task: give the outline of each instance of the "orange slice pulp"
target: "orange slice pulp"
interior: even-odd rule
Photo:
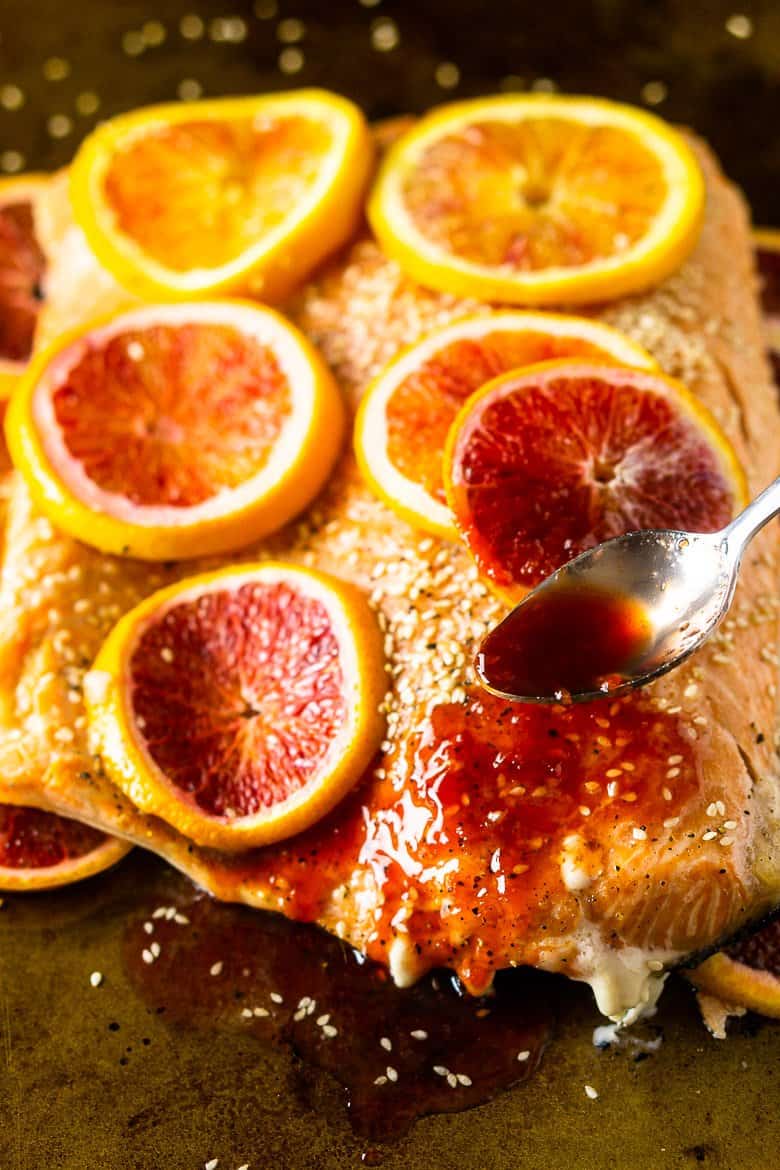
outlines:
[[[434,331],[399,355],[373,382],[362,399],[355,426],[355,450],[364,478],[377,496],[413,525],[448,539],[457,539],[457,531],[445,495],[440,466],[448,430],[461,406],[479,387],[505,371],[545,360],[566,357],[580,357],[649,369],[657,368],[652,356],[619,332],[594,320],[560,314],[507,311],[465,318]]]
[[[318,353],[295,328],[271,310],[248,302],[229,300],[140,308],[63,337],[36,358],[12,397],[5,424],[12,461],[24,475],[36,503],[60,529],[104,551],[148,559],[175,559],[226,551],[248,543],[283,525],[309,502],[326,480],[341,446],[345,413],[340,393]]]
[[[444,478],[448,499],[459,529],[483,576],[501,596],[512,602],[572,557],[604,540],[643,528],[675,528],[706,532],[723,527],[748,500],[744,474],[727,439],[705,408],[679,383],[658,373],[585,362],[561,361],[544,363],[495,378],[467,401],[450,429],[444,459]]]
[[[4,804],[0,804],[0,891],[27,891],[48,889],[70,884],[105,870],[126,855],[131,846],[83,824],[37,809]]]
[[[99,652],[85,686],[90,742],[113,780],[141,810],[160,817],[198,843],[234,851],[279,840],[307,828],[340,800],[362,775],[383,738],[384,719],[380,711],[386,685],[381,634],[375,616],[360,592],[332,577],[296,566],[270,563],[232,567],[185,580],[150,597],[118,622]]]
[[[704,185],[696,158],[681,135],[652,114],[627,106],[595,98],[540,95],[516,95],[478,99],[442,106],[422,118],[388,151],[369,201],[369,219],[384,250],[421,284],[456,294],[500,302],[541,305],[560,305],[610,299],[654,285],[677,268],[696,243],[704,206]]]
[[[280,299],[350,235],[358,220],[374,153],[367,126],[358,108],[344,98],[316,89],[278,94],[146,107],[103,123],[82,145],[72,165],[71,188],[74,213],[98,259],[120,282],[143,298],[192,298],[219,291],[249,291],[267,302]]]

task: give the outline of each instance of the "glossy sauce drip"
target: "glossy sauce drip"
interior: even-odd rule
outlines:
[[[592,587],[565,583],[551,585],[521,605],[484,639],[477,658],[477,668],[482,681],[492,689],[527,699],[536,698],[559,702],[574,694],[607,694],[627,677],[641,660],[651,641],[652,625],[642,604],[625,595]]]
[[[154,915],[152,905],[128,927],[122,948],[127,971],[144,1001],[170,1025],[232,1031],[259,1041],[287,1043],[304,1063],[299,1072],[299,1093],[306,1098],[307,1067],[326,1070],[345,1087],[349,1120],[355,1132],[372,1141],[401,1135],[416,1118],[430,1113],[459,1111],[490,1099],[498,1092],[528,1078],[537,1067],[551,1032],[555,1003],[572,992],[561,980],[529,970],[504,973],[490,999],[473,1000],[463,996],[449,972],[438,972],[406,991],[396,988],[385,971],[314,927],[290,923],[278,917],[216,903],[171,877],[168,898],[175,901],[179,921]],[[161,954],[152,965],[141,957],[151,941],[143,923],[151,921]]]

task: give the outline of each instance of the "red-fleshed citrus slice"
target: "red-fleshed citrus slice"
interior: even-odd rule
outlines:
[[[452,293],[497,302],[537,305],[562,305],[610,299],[654,285],[677,268],[696,244],[704,207],[704,184],[696,158],[683,137],[659,118],[629,106],[593,98],[525,94],[483,98],[442,106],[421,118],[388,152],[369,200],[369,219],[384,250],[421,284]]]
[[[60,529],[104,551],[148,559],[175,559],[231,550],[268,534],[298,513],[322,487],[340,450],[344,424],[343,397],[321,358],[300,332],[272,310],[247,302],[227,300],[140,308],[62,338],[35,358],[12,398],[5,426],[12,461],[25,477],[38,506]]]
[[[355,449],[362,473],[374,492],[401,516],[417,527],[452,540],[458,538],[442,483],[441,459],[449,427],[466,399],[488,381],[513,368],[564,357],[583,357],[652,370],[657,364],[648,353],[618,331],[590,319],[559,314],[509,311],[462,319],[433,332],[395,358],[365,391],[355,424]]]
[[[374,153],[367,126],[359,109],[345,98],[319,90],[302,90],[289,93],[152,106],[106,121],[82,144],[71,168],[71,195],[75,216],[100,262],[126,287],[145,299],[195,298],[219,292],[247,291],[267,302],[280,299],[348,238],[358,222]]]
[[[760,292],[769,354],[775,381],[780,388],[780,230],[764,229],[753,232],[756,259],[760,280]]]
[[[776,918],[751,936],[713,955],[687,974],[696,987],[729,1005],[746,1008],[767,1016],[780,1019],[780,918]]]
[[[552,361],[503,375],[485,386],[467,401],[449,431],[443,466],[448,499],[459,529],[482,574],[501,596],[514,601],[558,567],[589,547],[632,530],[650,528],[676,528],[711,532],[725,525],[748,499],[745,477],[729,442],[709,413],[681,384],[658,373],[577,361]]]
[[[7,397],[24,371],[31,354],[37,320],[43,297],[42,285],[46,266],[45,258],[36,236],[36,204],[46,184],[45,176],[30,175],[0,180],[0,398]]]
[[[101,649],[84,686],[91,744],[111,777],[140,809],[162,818],[195,842],[230,851],[283,839],[311,825],[340,800],[361,776],[381,742],[385,722],[380,710],[386,688],[382,638],[375,616],[360,592],[330,576],[295,566],[269,563],[231,567],[187,580],[153,595],[119,621]]]
[[[98,873],[113,865],[130,851],[130,845],[83,824],[45,811],[0,803],[0,891],[27,891],[49,889],[70,884]]]

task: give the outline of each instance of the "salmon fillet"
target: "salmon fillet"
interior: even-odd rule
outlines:
[[[434,965],[452,966],[471,992],[483,992],[498,968],[526,963],[590,982],[603,1012],[626,1020],[657,996],[668,967],[711,946],[780,903],[780,783],[776,751],[778,602],[775,530],[769,528],[750,546],[733,610],[715,637],[685,665],[637,696],[563,711],[508,706],[475,688],[470,661],[479,638],[505,611],[482,583],[463,548],[414,532],[369,493],[346,452],[322,497],[296,524],[231,560],[284,558],[345,577],[369,593],[385,628],[388,659],[387,737],[376,765],[338,809],[303,835],[280,845],[230,856],[197,847],[155,817],[143,815],[105,777],[87,745],[82,697],[83,680],[103,639],[121,614],[161,585],[224,561],[161,566],[108,557],[64,536],[35,510],[22,480],[13,478],[0,591],[0,799],[58,811],[124,837],[165,857],[216,896],[316,922],[388,967],[398,984],[408,984]],[[706,221],[696,251],[680,271],[653,292],[591,310],[651,351],[668,374],[682,379],[715,415],[738,452],[754,494],[778,473],[780,419],[764,356],[746,209],[704,146],[695,143],[708,185]],[[404,278],[370,238],[361,237],[288,307],[289,314],[322,349],[353,406],[367,382],[402,346],[465,312],[490,309],[424,290]],[[91,257],[54,181],[46,224],[53,261],[42,328],[44,336],[131,301]]]

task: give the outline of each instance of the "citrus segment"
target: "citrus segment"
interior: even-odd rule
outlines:
[[[100,650],[85,688],[91,743],[110,775],[140,809],[159,816],[199,844],[237,850],[282,839],[311,825],[340,800],[361,776],[382,740],[384,724],[379,708],[386,688],[381,635],[375,617],[360,592],[328,576],[289,565],[269,563],[234,567],[184,581],[149,598],[119,622]]]
[[[244,302],[224,301],[141,308],[60,340],[34,361],[9,408],[6,431],[13,462],[24,473],[37,504],[62,530],[105,551],[150,559],[172,559],[225,551],[248,543],[283,525],[309,502],[326,480],[340,448],[344,418],[341,395],[319,355],[294,328],[270,310]]]
[[[770,362],[775,381],[780,388],[780,230],[765,229],[754,232],[754,243],[756,259],[760,280],[760,290]]]
[[[696,987],[723,1000],[726,1004],[746,1008],[767,1016],[780,1019],[780,918],[775,920],[744,940],[713,955],[687,974]]]
[[[657,117],[628,106],[597,99],[538,95],[482,98],[445,106],[422,118],[387,154],[369,203],[369,218],[383,248],[422,284],[454,293],[500,302],[535,304],[579,303],[614,297],[654,285],[678,266],[696,243],[703,211],[704,187],[698,164],[684,139]]]
[[[476,393],[464,406],[450,429],[444,460],[444,475],[448,498],[460,531],[481,572],[503,597],[515,599],[574,556],[600,542],[640,528],[670,528],[706,532],[723,527],[746,500],[745,478],[731,447],[713,419],[681,384],[656,373],[585,362],[562,361],[545,363],[501,376]]]
[[[399,356],[376,378],[363,397],[356,422],[354,444],[363,475],[376,494],[413,525],[454,540],[457,534],[445,496],[441,470],[442,454],[450,425],[466,399],[489,380],[510,369],[561,357],[583,357],[652,369],[656,363],[647,352],[617,331],[592,320],[559,314],[516,311],[466,318],[435,331]]]
[[[32,351],[34,335],[43,295],[42,283],[46,267],[45,257],[36,236],[35,207],[46,180],[35,176],[25,176],[20,178],[0,180],[0,397],[7,397],[24,369]]]
[[[72,199],[75,215],[98,259],[132,291],[147,299],[162,296],[189,298],[211,292],[250,289],[266,301],[281,298],[320,261],[348,238],[360,215],[362,197],[372,161],[372,148],[366,124],[358,108],[344,98],[315,89],[282,94],[155,106],[116,117],[100,126],[81,146],[72,167]]]
[[[42,890],[69,884],[102,871],[120,860],[132,846],[88,826],[45,811],[0,803],[0,891]]]

